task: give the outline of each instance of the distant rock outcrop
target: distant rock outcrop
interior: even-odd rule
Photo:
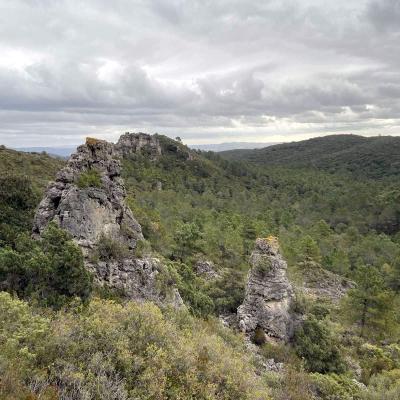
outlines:
[[[115,150],[120,153],[121,156],[127,156],[134,153],[142,153],[146,154],[149,158],[154,159],[162,154],[162,148],[159,140],[156,135],[151,135],[143,133],[130,133],[128,132],[122,135],[121,135],[116,145],[115,146]]]
[[[143,135],[124,136],[118,147],[105,141],[89,138],[70,158],[66,166],[57,174],[55,182],[50,184],[37,210],[34,221],[33,235],[39,237],[48,224],[53,221],[70,233],[82,250],[85,258],[85,266],[93,272],[99,284],[123,291],[129,298],[168,302],[180,306],[182,301],[177,291],[172,288],[168,294],[161,294],[157,286],[156,277],[164,268],[157,258],[137,258],[134,253],[138,241],[143,239],[141,227],[125,204],[125,189],[121,175],[121,165],[118,157],[132,145],[134,152],[143,145]]]
[[[333,303],[338,303],[348,290],[355,287],[355,283],[348,279],[325,269],[319,264],[311,260],[308,260],[299,264],[300,268],[302,284],[301,288],[306,295],[315,300],[327,300]]]
[[[257,239],[255,249],[250,257],[251,269],[249,273],[244,302],[237,310],[237,316],[240,330],[250,337],[257,343],[261,343],[266,341],[277,342],[286,342],[290,339],[293,329],[293,319],[290,314],[290,305],[293,298],[293,290],[286,273],[287,265],[280,254],[278,242],[276,238],[271,237],[264,239]]]

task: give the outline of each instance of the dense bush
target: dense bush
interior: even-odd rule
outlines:
[[[31,227],[34,209],[39,200],[39,196],[34,190],[31,181],[26,177],[7,174],[0,176],[0,246],[8,245],[15,246],[16,237],[23,232],[29,231]]]
[[[298,356],[304,359],[306,369],[310,372],[326,373],[331,372],[339,373],[344,372],[345,367],[340,353],[339,348],[331,331],[325,326],[323,322],[317,320],[312,316],[304,321],[300,328],[295,332],[294,341],[294,347]]]
[[[185,311],[163,314],[155,305],[130,303],[119,305],[112,302],[94,300],[84,309],[60,312],[51,316],[39,316],[25,303],[15,299],[5,293],[0,293],[0,318],[5,324],[0,333],[0,399],[45,398],[53,393],[54,399],[155,399],[202,399],[269,400],[267,385],[255,372],[251,359],[236,337],[231,333],[213,324],[192,319]]]
[[[80,249],[71,239],[69,235],[54,224],[50,224],[44,232],[40,241],[33,240],[28,236],[23,234],[18,237],[16,249],[6,248],[0,249],[0,288],[16,294],[23,298],[35,299],[44,305],[59,307],[74,297],[84,300],[88,299],[92,289],[92,276],[84,266],[82,253]]]
[[[310,374],[312,390],[318,397],[316,398],[323,400],[361,400],[364,393],[363,388],[351,379],[345,376],[334,374],[324,375],[317,373]]]

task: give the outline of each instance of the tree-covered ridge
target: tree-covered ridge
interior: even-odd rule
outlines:
[[[9,149],[3,146],[0,146],[0,177],[8,174],[28,177],[34,188],[42,191],[47,185],[49,181],[53,179],[57,171],[61,169],[65,163],[64,159],[53,157],[45,153],[27,153]]]
[[[333,135],[324,137],[315,138],[298,142],[286,143],[272,146],[261,149],[247,150],[233,150],[220,153],[223,157],[232,160],[240,160],[263,165],[278,165],[288,167],[313,167],[331,172],[347,172],[359,177],[381,178],[400,175],[400,138],[388,136],[370,137],[365,137],[354,135]]]

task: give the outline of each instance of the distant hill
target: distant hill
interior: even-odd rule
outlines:
[[[385,136],[369,137],[353,135],[331,135],[297,142],[280,144],[260,149],[248,150],[234,150],[221,152],[220,155],[226,159],[233,160],[239,160],[264,165],[270,165],[290,167],[313,167],[331,172],[350,172],[355,175],[373,178],[380,178],[386,176],[400,176],[400,137]]]
[[[5,176],[10,174],[24,176],[28,178],[39,191],[43,190],[51,179],[52,180],[57,172],[64,164],[63,160],[52,157],[47,154],[37,153],[26,153],[7,148],[4,146],[0,146],[0,176]]]
[[[250,149],[263,148],[279,143],[277,142],[269,142],[271,143],[263,142],[264,143],[258,142],[223,142],[225,143],[209,144],[200,144],[188,145],[192,149],[196,149],[204,151],[211,151],[218,152],[237,149]]]
[[[32,153],[40,153],[45,152],[50,155],[65,158],[69,157],[75,150],[77,146],[76,144],[75,146],[55,147],[33,147],[15,148],[15,150]]]

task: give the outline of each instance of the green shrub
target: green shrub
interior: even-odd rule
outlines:
[[[121,260],[125,258],[129,255],[129,249],[127,245],[120,240],[115,239],[102,233],[98,240],[96,244],[96,249],[95,254],[99,259],[103,261],[116,260]]]
[[[375,375],[371,377],[367,390],[363,393],[362,400],[398,400],[400,397],[400,369],[396,369],[391,371],[386,371],[381,374]]]
[[[149,256],[152,252],[152,250],[150,242],[146,240],[138,240],[136,244],[135,253],[136,256],[140,258],[143,257]]]
[[[292,348],[289,346],[281,344],[265,343],[260,349],[260,353],[264,358],[269,359],[274,359],[275,362],[280,362],[292,365],[292,366],[299,363],[299,360],[294,353]]]
[[[268,274],[266,273],[270,272],[272,267],[270,258],[266,256],[257,256],[256,264],[255,267],[257,271],[258,272],[263,275]]]
[[[227,399],[244,400],[270,400],[268,387],[258,375],[249,355],[239,337],[227,339],[232,333],[224,333],[220,325],[216,331],[213,324],[192,318],[184,311],[163,314],[155,304],[129,302],[122,305],[111,301],[92,300],[86,307],[55,313],[43,317],[35,315],[35,311],[26,303],[13,299],[8,294],[0,293],[0,320],[6,324],[0,331],[0,398],[9,400],[42,398],[51,400],[45,396],[53,387],[61,399],[104,399],[125,400],[129,398],[140,400],[184,399],[215,400]]]
[[[101,187],[102,183],[101,181],[101,177],[99,171],[95,169],[89,169],[80,174],[77,180],[77,183],[78,187],[82,189],[90,187]]]
[[[14,250],[7,248],[0,249],[0,289],[15,293],[21,297],[35,299],[41,304],[58,308],[73,298],[78,297],[83,300],[87,300],[91,292],[93,279],[92,275],[86,270],[81,249],[72,241],[70,235],[52,222],[42,234],[42,239],[38,241],[33,240],[26,234],[18,236],[18,247]]]
[[[363,389],[361,389],[359,385],[349,378],[343,375],[339,375],[335,374],[325,375],[317,373],[310,374],[312,390],[318,397],[316,398],[323,400],[358,400],[362,399]]]
[[[391,358],[391,354],[383,348],[368,343],[364,343],[359,349],[358,352],[360,360],[360,364],[362,368],[362,381],[367,384],[369,381],[370,377],[383,371],[392,369],[395,367],[395,363]]]
[[[344,371],[344,364],[340,354],[338,345],[332,334],[324,324],[313,317],[311,317],[304,321],[301,327],[295,332],[294,339],[294,347],[298,356],[304,359],[306,369],[310,372],[317,372],[324,373],[333,372],[340,373]]]

